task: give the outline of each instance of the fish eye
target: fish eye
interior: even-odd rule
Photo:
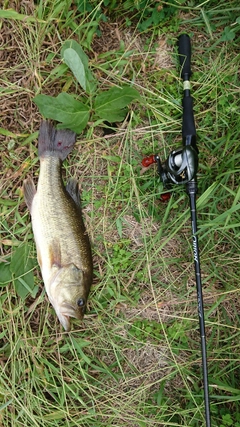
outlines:
[[[81,298],[77,301],[77,305],[80,307],[83,307],[85,304],[85,300],[82,298]]]

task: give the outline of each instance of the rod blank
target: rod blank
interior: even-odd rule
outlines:
[[[186,189],[190,202],[190,206],[192,229],[192,237],[195,272],[197,295],[200,336],[201,342],[202,363],[203,377],[205,416],[206,427],[211,427],[210,407],[209,396],[208,374],[206,341],[205,332],[204,310],[202,288],[200,262],[200,258],[198,241],[197,228],[196,196],[197,192],[197,180],[196,176],[197,172],[197,168],[196,166],[195,174],[191,180],[186,185]],[[196,143],[196,131],[193,110],[193,103],[190,91],[190,77],[192,73],[191,70],[191,42],[189,36],[186,34],[182,34],[178,40],[178,46],[179,60],[181,67],[181,76],[183,80],[183,113],[182,130],[183,146],[190,145],[196,150],[196,156],[198,156],[198,151]]]

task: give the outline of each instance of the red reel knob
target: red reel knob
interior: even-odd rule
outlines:
[[[156,155],[152,155],[148,157],[147,157],[142,160],[142,165],[145,167],[147,167],[154,163],[156,163],[155,156]]]
[[[161,193],[160,199],[162,202],[166,202],[170,199],[171,195],[171,193],[167,193],[169,192],[162,194]]]

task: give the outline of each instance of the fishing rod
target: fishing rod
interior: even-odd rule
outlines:
[[[193,253],[197,294],[199,325],[201,342],[202,364],[205,411],[205,415],[206,427],[211,427],[208,378],[207,354],[205,330],[204,312],[202,288],[199,250],[197,230],[197,221],[196,202],[197,186],[198,150],[196,140],[196,131],[193,110],[193,101],[190,92],[191,62],[191,42],[188,34],[182,34],[178,39],[178,53],[181,70],[181,77],[183,81],[183,97],[182,104],[183,108],[182,127],[182,133],[183,147],[171,152],[166,161],[162,163],[158,155],[153,155],[143,159],[142,164],[146,167],[155,162],[158,168],[158,173],[163,184],[166,189],[172,184],[186,184],[186,191],[189,197],[191,217]],[[162,199],[165,200],[169,198],[169,193],[164,193]]]

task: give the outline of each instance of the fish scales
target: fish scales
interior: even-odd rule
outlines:
[[[75,140],[74,134],[70,131],[56,131],[49,122],[43,122],[40,128],[39,137],[40,172],[36,191],[30,177],[24,183],[24,193],[26,202],[31,212],[33,232],[37,248],[37,256],[46,290],[51,303],[54,307],[59,319],[66,331],[70,330],[70,316],[81,320],[84,314],[87,300],[92,280],[93,269],[90,242],[83,223],[77,181],[71,180],[65,189],[61,173],[61,162],[71,150]]]
[[[33,204],[33,218],[32,222],[35,233],[37,233],[39,228],[41,231],[40,237],[41,241],[40,252],[44,254],[43,246],[49,248],[53,239],[53,234],[58,241],[61,248],[62,263],[66,264],[70,262],[74,262],[78,268],[85,268],[84,261],[85,261],[86,245],[85,230],[80,212],[73,200],[66,190],[63,184],[60,172],[61,165],[59,159],[49,157],[41,160],[40,174],[38,184],[36,197]]]

